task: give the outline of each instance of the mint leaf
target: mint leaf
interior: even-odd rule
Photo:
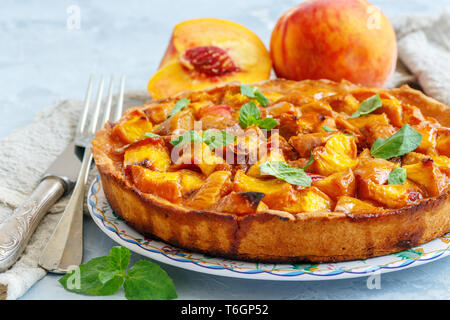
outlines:
[[[327,132],[337,131],[335,129],[329,128],[329,127],[324,125],[323,127],[322,125],[322,129]]]
[[[382,106],[382,101],[378,93],[360,103],[358,110],[354,113],[352,114],[350,118],[356,118],[361,116],[366,115],[374,111]]]
[[[160,137],[160,135],[154,133],[148,132],[147,134],[146,132],[144,136],[148,138],[156,137]]]
[[[165,271],[156,264],[146,260],[142,260],[137,262],[134,266],[129,269],[124,283],[125,295],[128,300],[153,300],[172,299],[177,298],[176,290],[172,281]]]
[[[170,142],[173,146],[177,146],[179,145],[181,146],[187,143],[198,142],[202,142],[202,138],[197,132],[193,130],[188,130],[190,131],[186,131],[182,134],[177,137],[173,140],[170,141]]]
[[[257,123],[261,116],[258,108],[254,102],[250,101],[242,106],[239,111],[239,115],[238,119],[241,126],[241,127],[245,129],[251,125]]]
[[[123,283],[123,278],[120,271],[112,267],[109,256],[95,258],[84,264],[80,265],[78,270],[73,270],[58,280],[66,290],[78,293],[101,296],[115,294]]]
[[[183,98],[179,100],[178,100],[175,104],[173,108],[169,114],[168,117],[169,118],[175,114],[179,112],[183,109],[188,105],[189,105],[190,101],[189,99]]]
[[[278,123],[274,118],[268,117],[255,122],[257,123],[254,123],[260,127],[260,128],[268,130],[272,130],[274,128],[278,125]]]
[[[406,182],[407,174],[406,169],[399,167],[397,167],[389,174],[388,179],[388,184],[391,185],[402,185]]]
[[[242,84],[241,83],[240,90],[241,90],[241,94],[253,99],[257,100],[260,105],[265,107],[266,105],[267,107],[268,100],[264,95],[259,88],[250,85]]]
[[[168,274],[157,265],[145,260],[138,261],[134,266],[129,269],[127,275],[125,271],[128,267],[130,259],[130,250],[124,247],[113,247],[108,256],[94,258],[85,264],[80,265],[77,269],[71,271],[58,280],[66,290],[77,293],[102,296],[116,293],[123,284],[125,289],[125,294],[128,299],[171,299],[177,297],[174,285]]]
[[[130,261],[130,256],[131,254],[129,250],[125,247],[121,247],[115,246],[110,250],[110,254],[109,254],[111,266],[117,270],[124,271],[127,269]]]
[[[302,169],[304,170],[314,162],[313,152],[311,151],[309,160],[308,161],[304,167]]]
[[[370,151],[373,157],[385,159],[389,159],[394,157],[401,156],[416,149],[420,144],[422,140],[422,134],[413,129],[409,124],[406,124],[398,131],[389,138],[383,139],[377,139],[373,144]]]
[[[308,187],[311,186],[311,180],[310,176],[306,174],[304,170],[299,168],[293,167],[284,162],[278,161],[273,161],[271,162],[266,162],[260,165],[259,164],[259,168],[262,173],[268,174],[274,176],[279,179],[295,185],[306,186]]]
[[[236,137],[228,132],[223,130],[219,130],[209,129],[202,133],[202,138],[204,143],[205,143],[212,149],[219,148],[225,146],[229,144],[234,143]]]

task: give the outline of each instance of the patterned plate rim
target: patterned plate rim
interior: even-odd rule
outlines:
[[[199,257],[207,257],[204,255],[179,249],[160,241],[153,240],[150,242],[175,249],[166,251],[156,248],[152,248],[126,233],[118,230],[116,226],[106,219],[105,214],[98,206],[98,195],[102,190],[99,174],[92,183],[88,191],[87,203],[89,211],[94,221],[103,232],[116,242],[139,254],[163,263],[189,270],[223,276],[239,278],[270,280],[284,280],[305,281],[331,279],[339,279],[369,276],[376,272],[384,273],[401,270],[434,261],[447,256],[450,252],[450,232],[432,241],[440,241],[447,244],[436,250],[420,254],[412,258],[403,258],[380,264],[375,264],[362,271],[356,267],[346,268],[344,264],[366,261],[366,266],[371,266],[367,262],[371,262],[376,259],[399,255],[408,251],[417,253],[424,249],[417,247],[394,254],[362,260],[324,264],[310,264],[311,270],[304,269],[300,271],[293,267],[282,269],[276,269],[277,264],[261,264],[269,267],[258,269],[250,266],[258,264],[224,259],[229,264],[240,264],[249,265],[246,269],[212,262],[201,262],[201,259],[191,259],[186,257],[186,253]],[[335,267],[324,273],[314,272],[326,265]],[[122,221],[128,228],[132,229],[129,225]],[[428,246],[431,242],[422,245]],[[142,239],[146,238],[141,235]]]

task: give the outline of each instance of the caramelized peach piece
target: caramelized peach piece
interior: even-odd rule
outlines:
[[[421,153],[411,152],[402,157],[402,164],[405,165],[414,164],[419,162],[426,161],[427,158],[431,158],[438,167],[443,172],[448,176],[450,176],[450,160],[447,156],[439,155],[425,155]]]
[[[312,186],[300,191],[295,191],[295,200],[288,204],[283,207],[282,210],[292,213],[294,213],[324,211],[330,210],[333,202],[327,195],[316,187]]]
[[[129,116],[125,118],[124,122],[120,122],[115,125],[112,130],[112,135],[116,137],[125,144],[129,144],[143,139],[145,138],[145,134],[152,131],[153,127],[152,123],[147,119],[146,115],[140,112],[132,112]]]
[[[196,167],[200,169],[202,173],[208,176],[215,170],[217,166],[225,163],[225,160],[223,158],[216,156],[209,146],[204,143],[194,143],[193,146],[183,153],[183,155],[177,159],[173,168],[174,169],[187,168]]]
[[[369,213],[381,211],[384,209],[375,206],[367,202],[353,197],[347,196],[340,196],[337,202],[334,210],[338,212],[351,213],[349,214],[360,213]]]
[[[450,129],[444,128],[446,129],[440,130],[438,131],[438,135],[437,139],[436,148],[439,153],[439,154],[444,155],[448,157],[450,157]]]
[[[189,195],[193,193],[195,191],[201,188],[201,187],[205,181],[205,176],[200,173],[193,171],[185,169],[183,169],[178,171],[181,175],[181,183],[183,190],[183,194],[185,195]]]
[[[344,171],[335,173],[323,179],[312,182],[312,185],[316,187],[325,193],[332,198],[336,200],[339,196],[349,196],[353,197],[355,195],[356,185],[355,177],[352,170],[350,168]]]
[[[294,159],[298,158],[298,154],[294,148],[281,136],[280,136],[279,132],[275,132],[271,134],[270,138],[267,139],[267,151],[270,152],[274,151],[281,152],[283,155],[285,159],[293,160]]]
[[[257,178],[260,178],[265,176],[266,175],[262,174],[259,168],[260,165],[267,161],[280,161],[284,162],[286,161],[283,155],[283,154],[276,150],[275,150],[271,152],[266,156],[265,156],[260,159],[248,169],[247,174],[249,176]]]
[[[420,109],[416,107],[408,105],[402,105],[402,120],[404,124],[417,125],[425,121],[426,121]]]
[[[415,130],[422,134],[422,139],[420,145],[414,151],[427,154],[436,154],[437,134],[437,129],[431,124],[427,120],[417,125],[412,126]]]
[[[343,171],[348,168],[354,168],[357,164],[356,154],[357,150],[354,137],[342,134],[337,134],[328,139],[324,146],[315,148],[313,152],[314,161],[312,165],[319,174],[327,176],[337,172]]]
[[[257,192],[265,194],[263,200],[271,209],[275,209],[282,210],[285,203],[292,201],[293,190],[292,186],[288,183],[277,179],[269,179],[265,180],[252,177],[245,174],[242,170],[238,170],[235,176],[233,186],[233,191],[240,192]]]
[[[341,95],[343,94],[337,94],[329,97],[325,98],[325,101],[329,103],[332,109],[337,112],[344,113],[348,115],[350,115],[357,111],[360,103],[353,95],[349,94]]]
[[[227,171],[215,171],[209,176],[204,183],[197,192],[190,197],[186,201],[186,205],[191,207],[195,209],[200,209],[202,210],[210,208],[213,204],[217,203],[221,197],[223,197],[226,193],[230,191],[231,185],[230,179],[231,173]]]
[[[181,176],[179,172],[158,172],[139,166],[132,165],[130,170],[132,179],[133,182],[138,189],[145,193],[151,193],[170,201],[174,203],[179,203],[182,198],[182,188],[180,181]]]
[[[275,118],[287,113],[297,116],[301,116],[300,115],[299,109],[292,104],[288,102],[278,102],[271,106],[269,106],[262,110],[265,112],[264,116],[270,115]]]
[[[153,132],[160,135],[169,135],[175,131],[179,131],[181,130],[186,131],[194,129],[194,116],[192,110],[186,109],[176,113],[172,116],[163,122],[156,126]]]
[[[201,107],[196,113],[196,115],[197,119],[201,119],[206,116],[211,116],[219,118],[231,118],[231,107],[227,105],[208,105]]]
[[[271,60],[268,52],[261,40],[251,31],[239,24],[226,20],[211,18],[205,18],[185,21],[175,26],[167,49],[158,70],[148,82],[148,92],[156,99],[164,98],[186,90],[199,90],[232,81],[239,81],[245,83],[250,83],[268,79],[271,71]]]
[[[411,204],[417,200],[415,195],[412,199],[410,196],[410,187],[408,184],[400,185],[382,185],[376,184],[370,180],[365,183],[365,192],[358,195],[363,199],[370,199],[376,201],[380,203],[384,206],[390,208],[401,208]]]
[[[160,171],[166,171],[169,167],[171,163],[171,159],[167,149],[160,139],[150,138],[136,144],[132,145],[125,150],[124,157],[124,167],[132,165],[138,164],[153,170]]]
[[[413,164],[403,166],[407,173],[407,178],[413,181],[427,190],[429,196],[435,197],[440,195],[447,190],[449,181],[448,177],[444,174],[441,171],[431,158],[425,158],[423,161]]]
[[[389,120],[394,126],[401,128],[403,125],[402,107],[399,101],[394,99],[382,99],[382,107],[378,111],[386,114]]]
[[[317,147],[321,146],[325,144],[326,140],[338,132],[317,132],[319,133],[301,134],[296,136],[292,136],[289,140],[289,142],[295,149],[301,157],[309,157],[312,150]]]
[[[239,215],[244,215],[253,214],[257,212],[260,205],[261,201],[264,196],[264,193],[254,192],[232,192],[221,199],[214,207],[214,209],[220,212],[224,212],[231,213]]]
[[[397,166],[392,162],[384,159],[378,158],[373,158],[370,154],[370,150],[366,149],[358,155],[359,161],[358,165],[353,171],[356,177],[360,180],[371,181],[377,184],[384,184],[387,182],[390,172]]]

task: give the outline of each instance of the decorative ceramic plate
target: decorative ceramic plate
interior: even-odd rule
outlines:
[[[331,279],[338,279],[368,276],[375,272],[383,273],[400,270],[430,262],[446,256],[450,253],[450,233],[423,245],[397,253],[369,259],[335,263],[313,264],[275,264],[247,262],[207,256],[203,254],[192,252],[177,248],[163,242],[150,239],[139,233],[125,223],[111,208],[104,195],[101,185],[100,176],[96,177],[89,190],[88,197],[88,208],[93,219],[102,231],[119,244],[137,253],[157,261],[190,270],[217,275],[241,278],[272,280],[301,280],[305,281]]]

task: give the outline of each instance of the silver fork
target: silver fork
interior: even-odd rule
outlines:
[[[85,189],[89,173],[89,169],[92,161],[91,142],[96,133],[108,120],[117,121],[122,114],[125,79],[123,75],[121,79],[118,101],[114,109],[113,115],[111,115],[112,108],[113,86],[114,84],[113,77],[110,78],[110,84],[102,119],[99,123],[105,81],[103,75],[100,81],[95,108],[91,111],[90,105],[91,95],[93,84],[93,77],[91,76],[89,82],[83,111],[77,127],[74,143],[78,147],[84,148],[84,154],[79,174],[70,199],[60,220],[54,232],[48,242],[40,258],[39,265],[49,271],[56,273],[65,273],[73,266],[79,265],[82,261],[83,247],[83,208]],[[88,125],[88,116],[91,114],[90,120]]]

